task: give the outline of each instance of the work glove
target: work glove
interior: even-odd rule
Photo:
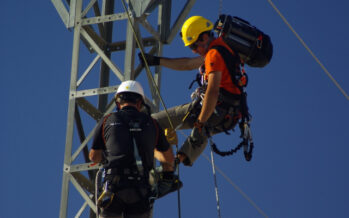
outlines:
[[[156,66],[160,64],[160,57],[145,53],[144,52],[144,57],[149,67],[150,66]],[[142,67],[146,66],[145,65],[145,62],[141,53],[138,53],[138,56],[140,60]]]
[[[177,175],[174,174],[174,171],[167,171],[165,172],[161,172],[159,178],[158,185],[158,196],[156,197],[160,198],[166,195],[179,189],[183,186],[183,183],[179,180]]]
[[[196,121],[194,124],[194,128],[192,129],[191,134],[189,137],[189,141],[193,148],[200,146],[204,141],[203,139],[204,135],[204,123],[199,122],[201,121]]]
[[[177,145],[178,143],[178,138],[176,132],[176,131],[171,128],[167,128],[164,130],[166,138],[170,145]]]

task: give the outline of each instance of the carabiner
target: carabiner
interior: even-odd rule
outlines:
[[[112,202],[115,195],[113,192],[108,191],[108,182],[106,182],[105,185],[104,189],[102,193],[98,199],[97,204],[97,206],[101,208],[105,208],[109,207]]]

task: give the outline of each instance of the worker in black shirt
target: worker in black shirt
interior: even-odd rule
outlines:
[[[151,199],[165,195],[180,188],[182,184],[174,174],[174,156],[171,148],[161,128],[155,120],[148,114],[141,112],[142,107],[144,104],[144,94],[143,89],[139,83],[135,81],[130,80],[121,83],[115,96],[118,111],[114,113],[109,114],[100,120],[96,129],[92,146],[89,156],[91,161],[98,163],[103,163],[105,169],[104,190],[98,201],[98,205],[101,209],[100,217],[107,218],[152,218],[152,213],[153,202]],[[154,181],[152,174],[154,167],[154,156],[162,165],[163,171],[160,176],[160,181],[154,184],[150,181]],[[108,194],[108,198],[102,199]]]

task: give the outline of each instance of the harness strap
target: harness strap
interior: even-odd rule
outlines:
[[[130,123],[123,119],[122,114],[117,114],[117,119],[122,123],[129,129],[132,140],[134,151],[133,155],[135,156],[136,164],[134,167],[118,168],[106,168],[106,177],[104,181],[105,185],[104,189],[108,188],[110,190],[104,190],[104,195],[99,198],[100,203],[108,203],[102,206],[109,206],[112,200],[119,202],[125,210],[129,210],[133,211],[135,208],[140,207],[144,209],[150,209],[154,199],[153,187],[149,183],[149,173],[151,169],[147,169],[143,161],[138,148],[136,137],[137,132],[140,132],[144,126],[142,123],[143,121],[134,120],[130,120]],[[126,188],[131,188],[135,190],[140,199],[140,200],[133,204],[127,205],[122,202],[122,200],[115,193],[119,190],[128,189]],[[104,117],[102,131],[104,143],[106,144],[105,133],[106,124],[108,119],[112,113]],[[159,142],[159,127],[157,123],[154,119],[151,119],[153,123],[156,130],[156,137],[155,141],[157,145]],[[144,195],[143,192],[140,190],[144,188],[148,191]],[[137,162],[140,162],[142,167],[140,169],[140,165]],[[153,167],[155,170],[155,161]],[[106,196],[108,200],[104,201]]]
[[[210,49],[214,49],[216,50],[221,54],[222,58],[223,58],[227,68],[228,68],[231,78],[231,79],[235,86],[239,88],[241,92],[241,88],[246,86],[246,84],[242,84],[243,81],[240,81],[244,75],[241,71],[240,69],[241,61],[239,57],[235,55],[234,55],[227,49],[223,46],[217,45],[218,46],[214,46]],[[236,65],[234,64],[239,63]]]
[[[140,173],[141,175],[143,174],[143,170],[142,172],[139,172],[137,168],[136,167],[132,167],[130,168],[110,168],[106,169],[106,175],[135,175]]]
[[[201,75],[202,74],[198,73],[197,72],[196,77],[191,83],[190,82],[189,89],[191,89],[195,82],[199,85],[200,88],[202,86]]]
[[[244,89],[248,82],[248,78],[243,67],[244,65],[238,58],[228,51],[225,47],[221,46],[215,46],[211,49],[216,49],[222,56],[231,76],[231,79],[235,86],[239,88],[240,92],[240,103],[239,107],[241,115],[241,121],[239,125],[240,127],[242,142],[234,148],[229,151],[220,151],[214,143],[212,143],[212,150],[216,153],[222,156],[231,155],[239,150],[244,146],[244,153],[246,161],[250,161],[252,157],[252,153],[254,146],[252,138],[251,131],[249,127],[250,117],[249,110],[247,104],[247,94]],[[238,62],[242,67],[242,71],[237,69],[234,64]]]
[[[240,63],[241,66],[241,62],[239,58],[228,51],[225,47],[221,46],[215,46],[211,49],[215,49],[221,54],[228,69],[231,77],[231,79],[235,86],[239,88],[240,92],[241,99],[240,107],[243,119],[250,120],[249,117],[250,116],[248,111],[247,102],[247,98],[246,100],[247,95],[243,88],[246,87],[246,86],[248,82],[248,78],[246,73],[241,71],[240,69],[236,71],[236,66],[234,66],[234,63]]]
[[[118,119],[125,125],[128,127],[130,134],[132,138],[132,142],[134,151],[134,157],[136,162],[137,168],[139,172],[140,173],[142,169],[139,167],[142,166],[143,167],[143,171],[145,176],[147,176],[147,171],[148,173],[150,169],[147,168],[139,151],[136,138],[136,132],[141,132],[142,130],[141,125],[142,121],[136,120],[129,120],[129,122],[126,122],[122,115],[123,114],[117,114]],[[118,113],[123,113],[123,111],[119,111]],[[139,164],[140,162],[140,166]]]
[[[134,169],[132,169],[128,167],[122,168],[119,170],[112,168],[107,167],[107,172],[110,176],[111,174],[118,175],[124,175],[134,173],[136,171],[139,176],[143,177],[147,180],[149,177],[148,172],[150,171],[144,162],[140,153],[138,150],[138,147],[136,139],[136,132],[138,132],[142,131],[141,124],[142,121],[134,120],[130,120],[130,122],[126,122],[126,121],[120,113],[122,113],[122,111],[118,111],[115,115],[117,119],[118,120],[127,128],[129,129],[129,133],[132,139],[132,143],[134,151],[133,154],[135,161],[135,165]],[[102,128],[102,134],[105,145],[106,144],[105,131],[106,125],[108,118],[114,113],[111,113],[104,117]],[[111,163],[114,159],[118,159],[120,157],[109,156],[108,159]],[[157,134],[156,135],[156,139],[158,142],[158,127],[154,124],[156,127]],[[127,172],[129,168],[130,173],[127,173]]]

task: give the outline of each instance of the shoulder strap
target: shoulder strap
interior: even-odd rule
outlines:
[[[237,61],[241,64],[240,58],[230,52],[223,46],[217,45],[219,46],[213,46],[212,49],[216,49],[222,56],[227,67],[230,73],[231,79],[235,86],[239,88],[241,93],[241,100],[240,107],[243,119],[250,120],[250,116],[248,111],[247,100],[247,95],[245,91],[244,92],[243,87],[247,85],[247,78],[246,74],[242,74],[241,70],[237,71],[234,65]],[[244,78],[245,76],[245,85],[242,85],[240,82],[243,76]]]
[[[152,169],[148,169],[147,164],[146,166],[145,160],[143,155],[140,155],[144,152],[140,152],[141,147],[139,147],[137,133],[141,133],[144,129],[146,125],[144,124],[152,121],[149,120],[155,121],[152,118],[148,119],[141,116],[139,119],[130,119],[128,122],[123,119],[122,115],[118,115],[121,122],[128,126],[132,138],[132,142],[134,150],[134,156],[138,170],[141,171],[140,165],[141,167],[142,165],[143,169],[144,176],[148,177],[148,172]],[[155,122],[154,124],[157,132],[156,135],[156,142],[158,142],[158,127]]]
[[[239,88],[241,90],[242,87],[241,86],[239,83],[239,81],[242,75],[240,69],[238,72],[236,69],[235,63],[237,63],[241,64],[240,58],[236,55],[233,55],[228,49],[223,46],[219,45],[215,46],[214,46],[210,49],[214,49],[218,51],[221,55],[230,73],[231,79],[235,86]]]

